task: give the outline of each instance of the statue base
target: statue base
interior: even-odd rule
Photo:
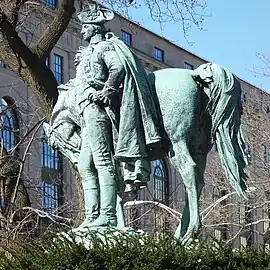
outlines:
[[[86,249],[90,249],[92,246],[94,241],[98,238],[106,245],[114,244],[117,240],[122,237],[135,236],[147,236],[147,233],[141,230],[137,230],[133,228],[129,227],[110,227],[98,226],[96,227],[86,227],[80,230],[71,230],[67,232],[58,233],[54,241],[61,240],[67,240],[74,243],[78,244],[82,244]]]

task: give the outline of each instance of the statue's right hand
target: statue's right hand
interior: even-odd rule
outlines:
[[[91,104],[91,102],[98,103],[96,102],[101,102],[106,105],[110,105],[111,103],[111,101],[109,97],[108,98],[108,93],[106,93],[106,92],[102,90],[103,91],[99,91],[92,93],[91,92],[88,98]]]
[[[88,100],[91,102],[89,103],[96,102],[98,101],[97,93],[93,92],[95,93],[90,93],[88,97]]]

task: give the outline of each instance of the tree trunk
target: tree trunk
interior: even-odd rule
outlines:
[[[1,210],[3,216],[8,220],[10,216],[15,211],[21,208],[26,206],[30,206],[30,202],[28,193],[21,177],[18,179],[19,175],[21,162],[19,161],[17,157],[9,155],[5,149],[3,149],[2,157],[1,155],[0,160],[0,178],[1,194],[2,206]],[[15,200],[13,205],[11,202],[17,181],[19,181],[18,189]]]

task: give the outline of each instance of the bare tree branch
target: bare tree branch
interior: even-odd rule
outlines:
[[[71,19],[73,14],[75,11],[74,4],[74,0],[62,0],[55,18],[53,20],[48,26],[42,36],[38,42],[32,49],[33,52],[38,55],[39,58],[44,59],[46,58],[66,29]]]
[[[39,123],[36,127],[36,129],[33,133],[31,137],[25,150],[24,156],[23,156],[19,172],[17,179],[17,181],[14,190],[11,200],[11,205],[13,205],[15,201],[17,194],[19,183],[24,166],[26,157],[27,157],[30,146],[32,143],[34,139],[36,134],[40,128],[43,123],[44,119],[43,121],[39,121]],[[12,219],[10,219],[10,223],[12,223]]]
[[[141,9],[146,7],[150,17],[154,21],[159,22],[161,26],[165,23],[171,22],[178,23],[182,25],[182,30],[185,37],[187,38],[189,32],[193,26],[201,30],[203,29],[204,18],[211,16],[207,12],[207,5],[206,1],[194,0],[165,0],[161,1],[155,0],[139,0],[135,1],[131,0],[101,0],[96,2],[98,2],[113,9],[128,18],[130,18],[130,9]]]

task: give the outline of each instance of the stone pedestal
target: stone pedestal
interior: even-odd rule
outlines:
[[[117,241],[117,239],[122,238],[120,237],[137,236],[145,236],[147,235],[144,231],[140,230],[136,230],[130,227],[125,227],[121,228],[117,227],[86,227],[82,229],[78,231],[79,230],[69,230],[71,231],[64,233],[66,232],[59,233],[57,238],[55,238],[56,243],[58,239],[62,240],[66,239],[72,242],[74,242],[78,244],[82,244],[86,247],[84,248],[90,249],[92,246],[94,241],[98,239],[100,239],[104,244],[109,246]]]

